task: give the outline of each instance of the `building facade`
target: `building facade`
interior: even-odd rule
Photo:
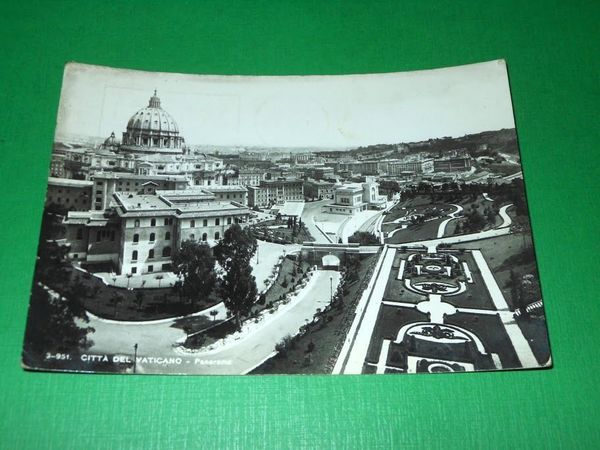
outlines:
[[[379,186],[373,177],[367,177],[363,183],[347,183],[335,187],[334,194],[334,203],[323,206],[322,211],[327,213],[351,215],[364,210],[382,208],[386,203],[386,197],[379,195]]]
[[[104,210],[110,207],[114,192],[121,192],[141,194],[154,194],[156,190],[179,190],[188,188],[190,182],[185,176],[177,175],[155,175],[135,174],[124,172],[96,172],[91,178],[93,185],[93,210]]]
[[[469,171],[471,168],[471,158],[468,156],[460,156],[458,157],[451,157],[434,159],[433,164],[433,168],[434,172],[448,172]]]
[[[71,211],[87,211],[91,209],[92,191],[93,184],[92,181],[61,178],[49,177],[45,206],[52,205],[56,205]]]
[[[154,195],[124,193],[118,192],[113,194],[114,206],[105,212],[93,211],[69,213],[64,222],[66,229],[66,240],[69,247],[69,257],[76,261],[88,263],[111,263],[116,273],[136,275],[172,270],[172,256],[180,247],[184,240],[206,241],[211,246],[222,238],[226,230],[235,223],[247,222],[249,210],[237,203],[217,201],[214,195],[204,190],[182,190],[156,191]]]
[[[286,201],[299,201],[304,200],[303,180],[293,179],[291,180],[262,180],[259,186],[252,186],[248,188],[248,205],[251,207],[269,207],[275,204],[282,204]]]

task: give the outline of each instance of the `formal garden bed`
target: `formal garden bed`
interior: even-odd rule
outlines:
[[[399,330],[406,324],[417,322],[428,322],[428,316],[420,312],[416,308],[410,308],[382,305],[379,312],[375,326],[372,333],[371,339],[367,353],[366,361],[375,364],[378,362],[382,344],[384,339],[394,341],[397,337]]]
[[[443,296],[443,301],[457,307],[495,310],[495,307],[480,273],[470,252],[464,251],[459,251],[451,254],[458,258],[459,262],[454,269],[454,276],[450,278],[441,274],[427,273],[416,275],[413,263],[407,261],[402,280],[397,280],[399,261],[395,261],[389,277],[384,296],[384,300],[411,303],[417,303],[428,300],[426,296],[412,291],[406,287],[404,280],[408,278],[412,283],[425,282],[433,282],[450,283],[457,286],[461,282],[465,283],[466,291],[455,295]],[[467,262],[474,283],[468,283],[462,267],[462,262]],[[415,252],[407,251],[403,253],[403,249],[399,249],[396,258],[405,260]]]

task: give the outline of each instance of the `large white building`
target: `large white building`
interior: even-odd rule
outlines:
[[[211,245],[223,237],[225,231],[233,224],[246,222],[249,214],[248,208],[238,203],[218,201],[212,193],[202,189],[157,191],[153,195],[114,192],[111,208],[105,211],[70,212],[65,219],[66,239],[69,249],[69,256],[76,261],[90,263],[110,263],[116,273],[133,275],[171,270],[172,256],[185,240],[205,241]]]
[[[334,191],[334,202],[322,207],[322,211],[327,213],[351,215],[364,210],[383,207],[386,201],[385,196],[379,196],[378,184],[373,177],[367,177],[364,183],[348,183],[337,186]]]

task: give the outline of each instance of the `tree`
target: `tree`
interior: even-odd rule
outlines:
[[[38,248],[38,256],[35,269],[36,273],[36,279],[46,284],[57,285],[63,285],[69,280],[69,264],[67,260],[68,247],[61,245],[54,241],[47,241],[41,239]]]
[[[40,241],[55,239],[61,234],[64,228],[61,224],[63,217],[67,215],[68,211],[62,206],[54,204],[49,204],[44,210],[42,220],[40,235]]]
[[[116,319],[117,315],[117,311],[118,305],[124,301],[125,299],[122,295],[117,292],[115,292],[111,298],[110,297],[109,301],[114,307],[114,316]]]
[[[80,322],[89,323],[89,319],[85,310],[77,296],[64,297],[49,292],[37,283],[33,283],[23,354],[25,364],[33,366],[39,363],[39,358],[48,352],[75,353],[88,349],[94,342],[87,338],[89,333],[94,332],[92,327],[80,326],[76,323],[76,319]]]
[[[255,253],[257,248],[257,243],[256,239],[248,229],[242,229],[239,224],[235,224],[225,231],[223,239],[214,247],[214,255],[221,266],[227,271],[231,264],[245,264],[249,265],[252,257]]]
[[[219,291],[226,307],[235,317],[238,329],[241,328],[241,316],[248,314],[257,297],[257,290],[255,278],[252,274],[252,270],[250,265],[251,259],[257,248],[257,242],[253,235],[246,229],[242,229],[239,224],[235,224],[226,231],[223,238],[214,249],[215,257],[225,272],[219,287]]]
[[[235,317],[237,328],[241,330],[241,316],[248,315],[257,297],[258,292],[255,280],[250,266],[235,263],[231,265],[228,271],[223,278],[220,285],[220,292],[226,307]]]
[[[371,233],[362,231],[358,231],[348,238],[348,243],[358,243],[361,245],[379,245],[380,243],[376,236]]]
[[[204,242],[200,242],[188,240],[182,242],[182,245],[178,252],[173,256],[173,262],[174,272],[184,280],[175,284],[179,287],[179,293],[189,299],[194,307],[197,300],[204,300],[208,298],[212,292],[216,284],[215,263],[215,259],[209,246]]]
[[[346,268],[348,276],[348,280],[351,281],[357,280],[359,277],[359,271],[361,267],[361,261],[359,256],[354,254],[348,254],[345,258],[344,264]]]
[[[143,291],[139,290],[136,290],[135,293],[135,301],[137,308],[138,312],[140,310],[144,300],[145,295]]]
[[[491,208],[489,208],[486,212],[486,219],[489,224],[493,225],[495,222],[496,217],[497,213]]]

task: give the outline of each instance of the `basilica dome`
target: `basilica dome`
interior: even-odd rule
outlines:
[[[184,144],[184,139],[179,134],[179,129],[177,123],[169,113],[162,108],[160,99],[155,91],[153,96],[150,98],[148,106],[137,111],[129,120],[127,124],[127,130],[123,133],[122,146],[124,151],[147,153],[182,153]]]

